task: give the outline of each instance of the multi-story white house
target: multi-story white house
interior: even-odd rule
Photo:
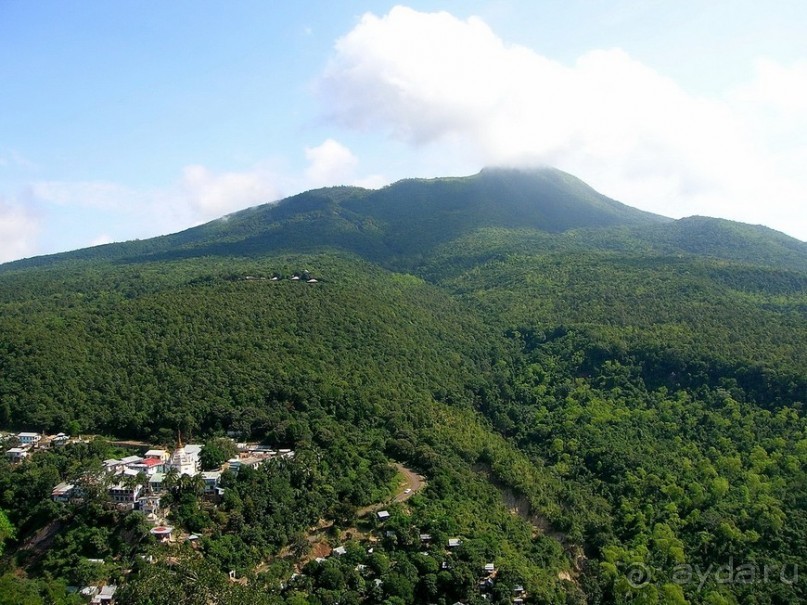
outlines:
[[[138,500],[138,509],[146,515],[150,515],[157,516],[161,511],[161,499],[159,495],[149,495],[145,496],[141,496]]]
[[[117,504],[122,504],[134,506],[137,502],[143,489],[143,486],[139,484],[133,485],[128,485],[124,482],[114,484],[109,487],[108,492],[113,502]]]
[[[155,458],[160,459],[161,462],[166,462],[170,457],[169,453],[165,450],[161,449],[150,449],[144,454],[144,458],[148,459],[151,458]]]
[[[41,435],[37,433],[29,432],[22,432],[17,435],[19,441],[22,446],[32,446],[38,444],[41,439]]]
[[[157,472],[149,476],[149,485],[151,492],[155,494],[159,494],[162,490],[163,481],[166,473]]]
[[[125,465],[121,460],[117,459],[108,459],[103,461],[104,468],[107,472],[112,474],[116,474],[124,470]]]
[[[23,460],[28,457],[29,453],[26,448],[18,447],[14,447],[6,450],[6,456],[10,461],[14,462],[18,462]]]
[[[205,485],[204,490],[205,494],[211,494],[216,493],[216,489],[220,482],[221,475],[221,471],[212,471],[208,472],[202,472],[201,475]]]

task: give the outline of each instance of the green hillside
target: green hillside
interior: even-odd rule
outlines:
[[[589,232],[593,245],[606,249],[638,250],[655,254],[678,255],[682,254],[736,261],[754,265],[761,265],[779,269],[790,269],[803,272],[807,263],[807,244],[766,227],[746,224],[720,219],[696,216],[645,228],[630,228],[618,229],[617,235],[607,231]]]
[[[749,603],[798,603],[807,600],[807,580],[794,572],[807,555],[807,244],[764,228],[702,217],[674,221],[632,209],[595,192],[572,176],[550,169],[534,171],[485,170],[473,177],[403,181],[377,191],[343,187],[311,191],[173,235],[9,263],[0,268],[0,429],[92,434],[172,446],[178,432],[215,450],[228,432],[275,447],[295,449],[295,460],[227,477],[221,503],[207,503],[188,479],[171,488],[169,523],[201,536],[198,547],[159,545],[149,535],[145,517],[111,508],[98,490],[84,503],[56,504],[49,492],[58,481],[79,481],[105,458],[127,454],[101,438],[33,456],[23,463],[0,462],[0,545],[4,545],[0,596],[29,594],[29,603],[73,602],[63,587],[105,581],[120,583],[120,603],[515,603]],[[398,503],[394,461],[425,475],[425,489]],[[315,558],[323,547],[344,546],[346,555]],[[370,513],[383,505],[391,517],[382,523]],[[48,549],[36,546],[56,528]],[[244,583],[228,581],[232,569]]]
[[[402,402],[441,393],[462,394],[498,345],[495,333],[445,293],[415,277],[390,273],[363,262],[331,255],[322,256],[174,261],[125,267],[95,265],[92,270],[50,271],[9,276],[1,284],[3,349],[1,397],[8,407],[0,424],[57,430],[77,418],[82,432],[100,432],[146,438],[162,427],[179,427],[191,434],[229,428],[245,410],[262,410],[269,401],[313,396],[340,400],[353,397],[377,405],[392,398]],[[319,280],[315,285],[289,281],[293,271],[306,269]],[[288,276],[278,283],[266,279],[276,274]],[[37,374],[35,386],[28,380]]]
[[[116,260],[131,262],[214,255],[235,256],[274,253],[300,253],[333,249],[350,250],[371,261],[387,265],[408,266],[427,257],[434,248],[481,227],[525,227],[551,232],[559,232],[575,228],[658,223],[667,219],[631,208],[601,195],[571,175],[552,169],[530,171],[487,169],[471,177],[405,180],[376,191],[350,187],[335,187],[310,191],[274,203],[251,208],[183,232],[149,240],[106,245],[73,252],[30,259],[1,266],[0,270],[55,264],[76,260]]]

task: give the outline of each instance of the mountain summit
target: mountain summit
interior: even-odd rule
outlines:
[[[577,228],[598,228],[622,225],[645,225],[661,223],[669,219],[632,208],[600,194],[577,178],[555,169],[547,168],[527,170],[488,168],[473,176],[426,179],[406,179],[377,190],[354,187],[332,187],[313,190],[275,202],[253,207],[175,234],[141,241],[107,245],[12,263],[16,266],[39,265],[69,259],[109,259],[140,258],[150,255],[189,256],[224,253],[241,255],[275,251],[307,251],[326,248],[346,249],[381,262],[392,258],[421,256],[438,246],[482,227],[528,228],[549,232],[560,232]]]
[[[271,253],[303,253],[324,250],[343,250],[389,267],[409,269],[422,265],[438,248],[485,229],[519,230],[543,234],[586,233],[586,237],[569,237],[564,244],[670,254],[694,254],[801,269],[807,265],[807,244],[768,229],[723,220],[699,217],[677,221],[628,206],[599,193],[574,176],[552,168],[528,169],[487,168],[472,176],[402,180],[378,190],[341,186],[315,189],[275,202],[253,207],[175,234],[138,241],[119,243],[9,263],[3,269],[48,265],[69,260],[108,260],[131,262],[203,256],[256,256]]]
[[[225,247],[234,253],[273,251],[308,251],[325,248],[347,249],[375,261],[425,256],[438,246],[483,227],[528,228],[558,233],[574,228],[653,224],[667,219],[628,207],[600,194],[575,177],[554,169],[532,170],[486,169],[473,176],[402,180],[378,190],[349,187],[333,187],[314,190],[230,215],[226,221],[216,221],[171,237],[172,245],[218,252],[223,238],[227,240]]]

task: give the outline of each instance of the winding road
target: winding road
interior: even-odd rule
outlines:
[[[426,483],[424,477],[399,463],[396,463],[396,468],[405,478],[405,482],[394,498],[394,502],[402,502],[407,500],[413,496],[419,491],[425,487]]]
[[[396,469],[403,475],[404,479],[393,499],[386,502],[378,503],[360,508],[357,512],[357,517],[362,517],[371,512],[382,509],[384,505],[394,502],[403,502],[409,499],[426,486],[426,481],[424,477],[416,473],[412,470],[399,463],[395,463]]]

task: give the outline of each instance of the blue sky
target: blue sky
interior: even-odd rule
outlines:
[[[807,50],[807,3],[795,0],[774,2],[661,0],[594,2],[589,0],[412,2],[404,5],[369,1],[315,2],[66,2],[0,0],[0,261],[177,231],[234,211],[322,185],[353,184],[377,187],[401,178],[473,174],[486,165],[553,165],[579,176],[605,194],[635,206],[675,217],[699,214],[765,224],[807,241]]]

